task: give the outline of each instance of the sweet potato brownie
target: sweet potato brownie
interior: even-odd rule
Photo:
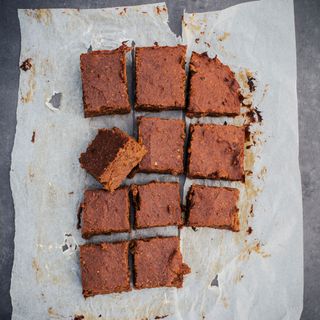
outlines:
[[[124,187],[111,192],[103,190],[85,190],[84,199],[81,205],[82,213],[82,234],[83,238],[87,239],[94,235],[103,234],[107,234],[113,232],[130,232],[130,227],[129,216],[130,206],[128,188]]]
[[[100,115],[129,113],[131,109],[129,101],[128,92],[126,70],[126,52],[131,50],[124,45],[115,50],[102,50],[89,52],[81,55],[80,58],[80,63],[82,78],[84,113],[85,117],[102,116]]]
[[[199,54],[193,51],[190,62],[190,79],[188,103],[187,112],[187,116],[191,117],[214,116],[234,116],[240,114],[240,106],[241,102],[240,98],[239,85],[233,73],[228,66],[222,64],[218,58],[216,57],[212,59],[207,56],[207,53]]]
[[[155,111],[185,109],[185,87],[186,83],[185,62],[186,46],[179,45],[174,47],[162,46],[164,47],[157,46],[136,48],[135,53],[135,67],[136,73],[135,77],[136,83],[136,97],[135,106],[136,110]]]
[[[130,291],[130,281],[128,257],[128,249],[129,247],[128,242],[121,242],[117,243],[110,243],[90,244],[80,245],[80,259],[82,282],[83,294],[85,298],[99,294],[115,293],[117,292]]]
[[[177,225],[182,225],[182,217],[180,201],[179,183],[173,182],[156,182],[155,181],[142,185],[133,185],[131,188],[135,209],[135,228],[146,228],[162,226]]]
[[[138,130],[139,142],[145,146],[147,150],[147,153],[139,164],[139,170],[143,172],[169,173],[170,174],[177,175],[182,174],[184,170],[183,163],[185,132],[185,124],[183,120],[175,119],[170,119],[150,118],[140,117],[138,120]]]
[[[188,150],[188,161],[187,176],[191,178],[204,178],[228,180],[244,180],[244,154],[245,132],[244,128],[231,125],[196,124],[195,124],[190,126],[190,142]]]
[[[177,237],[169,237],[165,238],[155,238],[139,240],[136,240],[133,250],[134,258],[134,285],[137,289],[161,287],[163,286],[168,287],[175,287],[180,288],[183,284],[183,276],[191,271],[189,267],[182,262],[182,256],[180,251],[179,238]]]
[[[131,137],[116,127],[112,129],[100,129],[97,135],[88,147],[85,153],[81,153],[80,160],[81,167],[85,169],[101,183],[106,190],[112,191],[117,188],[130,172],[141,160],[146,153],[146,149]]]
[[[239,197],[239,190],[233,188],[215,187],[211,187],[200,185],[192,185],[187,196],[187,226],[196,227],[209,227],[223,229],[228,229],[234,231],[239,231],[239,221],[237,204]]]

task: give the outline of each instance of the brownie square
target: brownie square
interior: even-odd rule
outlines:
[[[131,109],[129,101],[126,68],[126,52],[131,50],[127,46],[122,46],[115,50],[102,50],[89,52],[81,55],[80,58],[80,64],[82,79],[84,113],[85,117],[101,116],[101,115],[129,113]]]
[[[85,190],[84,199],[81,205],[82,213],[82,237],[86,239],[90,238],[92,236],[100,234],[108,234],[112,232],[130,232],[130,227],[129,216],[130,206],[128,188],[124,187],[111,192],[103,190]]]
[[[186,46],[179,45],[174,47],[163,46],[143,47],[135,49],[135,69],[136,97],[135,106],[136,110],[153,111],[173,110],[185,108],[185,89],[186,81],[185,64]]]
[[[244,154],[245,132],[244,127],[238,127],[230,125],[196,124],[190,126],[190,141],[188,151],[188,161],[187,176],[191,178],[204,178],[228,180],[244,180]]]
[[[200,185],[192,185],[187,196],[187,226],[196,227],[209,227],[221,229],[226,229],[234,231],[239,231],[239,221],[237,204],[239,197],[239,190],[233,188],[215,187],[211,187]]]
[[[184,152],[185,130],[185,124],[183,120],[173,119],[147,118],[141,116],[138,120],[138,130],[139,142],[145,146],[147,150],[147,153],[139,164],[139,170],[143,172],[167,173],[175,175],[183,174],[184,168]]]
[[[80,261],[82,282],[83,294],[85,298],[99,294],[115,293],[117,292],[130,291],[130,281],[128,257],[128,249],[129,247],[128,242],[121,242],[117,243],[110,243],[90,244],[80,245]]]
[[[177,237],[169,237],[165,238],[155,238],[140,240],[136,240],[133,251],[134,257],[134,285],[137,289],[161,287],[175,287],[180,288],[183,284],[183,276],[191,271],[189,267],[182,262],[182,256],[180,251],[179,238]]]
[[[192,117],[215,116],[234,116],[240,114],[240,106],[241,102],[240,97],[240,87],[233,73],[227,65],[222,64],[218,58],[216,57],[212,59],[207,56],[207,53],[199,54],[193,51],[190,62],[190,72],[189,95],[187,111],[187,116]]]
[[[81,154],[79,161],[80,161],[81,167],[85,169],[101,183],[106,190],[112,191],[116,189],[131,171],[142,159],[146,152],[145,148],[124,132],[117,128],[111,129],[99,129],[98,134],[87,148],[86,152]]]
[[[131,186],[131,190],[135,209],[135,229],[174,225],[182,226],[182,215],[180,201],[179,183],[173,182],[156,182],[154,181],[147,184],[141,185],[135,185]]]

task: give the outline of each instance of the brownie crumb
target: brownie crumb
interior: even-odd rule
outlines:
[[[34,130],[32,135],[31,142],[34,143],[35,143],[35,139],[36,133]]]
[[[249,226],[247,230],[248,235],[250,235],[251,234],[253,230],[251,226]]]
[[[23,71],[27,71],[31,69],[32,65],[32,61],[31,63],[32,59],[30,58],[29,58],[24,61],[23,62],[20,66],[20,67]]]

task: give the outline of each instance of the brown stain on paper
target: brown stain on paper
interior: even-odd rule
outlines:
[[[32,101],[33,96],[36,86],[35,75],[36,71],[35,70],[35,66],[33,65],[30,70],[31,71],[29,76],[28,83],[28,89],[26,93],[21,96],[21,102],[24,104],[26,104]]]
[[[217,39],[219,41],[223,41],[227,39],[230,35],[230,33],[228,32],[224,32],[223,34],[218,36]]]
[[[35,274],[37,282],[39,282],[43,277],[43,272],[38,262],[35,258],[33,258],[32,263],[32,267],[35,272]]]
[[[47,26],[52,22],[52,14],[50,10],[48,9],[26,9],[25,11],[26,15],[33,18],[39,23],[41,23]]]

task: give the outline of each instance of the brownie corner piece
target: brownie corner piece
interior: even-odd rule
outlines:
[[[85,53],[80,55],[80,65],[82,81],[83,99],[84,113],[85,117],[91,117],[105,115],[129,113],[131,110],[128,93],[128,89],[126,69],[126,52],[132,50],[128,47],[123,45],[114,50],[101,50]]]
[[[111,129],[99,129],[98,133],[94,139],[89,145],[86,152],[82,153],[79,160],[82,168],[83,168],[93,176],[103,185],[104,189],[111,191],[115,190],[121,183],[135,166],[141,161],[146,152],[145,147],[140,144],[127,134],[119,129],[115,127]]]
[[[83,294],[85,298],[96,295],[101,294],[117,293],[131,290],[130,283],[129,263],[128,261],[129,243],[125,241],[126,242],[110,243],[88,244],[80,245],[80,262]]]
[[[187,116],[190,117],[217,116],[235,116],[240,114],[241,99],[239,82],[238,84],[234,74],[228,66],[223,64],[217,57],[213,58],[208,57],[207,53],[200,54],[195,52],[192,52],[190,63],[190,72],[189,91],[187,107]]]
[[[182,255],[180,251],[180,239],[177,237],[170,237],[164,238],[156,237],[158,238],[153,238],[141,240],[135,240],[133,251],[134,257],[133,259],[134,263],[134,285],[136,289],[163,287],[174,287],[181,288],[183,284],[183,276],[191,272],[191,270],[187,264],[183,263]]]
[[[131,191],[135,210],[134,223],[136,229],[156,227],[161,227],[173,225],[180,226],[183,224],[182,217],[182,213],[180,199],[179,183],[175,182],[161,182],[153,181],[146,184],[138,185],[131,185]]]
[[[230,125],[198,124],[190,125],[190,138],[188,150],[187,176],[191,178],[206,178],[219,180],[244,181],[244,155],[245,133],[244,127],[239,127]]]
[[[184,154],[185,132],[185,122],[181,119],[166,119],[158,118],[138,117],[138,141],[145,146],[147,150],[147,153],[139,164],[139,171],[147,173],[166,173],[174,175],[181,175],[184,171]]]
[[[129,218],[130,204],[129,200],[128,187],[123,187],[111,192],[100,189],[85,190],[84,197],[81,207],[82,214],[81,215],[81,230],[83,239],[87,239],[95,235],[125,232],[130,232],[130,222]]]
[[[173,47],[165,46],[141,47],[136,48],[135,53],[135,74],[136,86],[135,109],[139,111],[152,111],[175,110],[180,110],[185,108],[185,91],[186,81],[185,64],[186,46],[182,45],[178,45]]]
[[[208,227],[220,229],[225,229],[238,232],[240,228],[239,215],[238,216],[239,210],[237,206],[239,198],[239,190],[235,188],[219,187],[212,187],[201,185],[197,185],[193,184],[190,188],[187,195],[187,221],[186,225],[190,227]]]

